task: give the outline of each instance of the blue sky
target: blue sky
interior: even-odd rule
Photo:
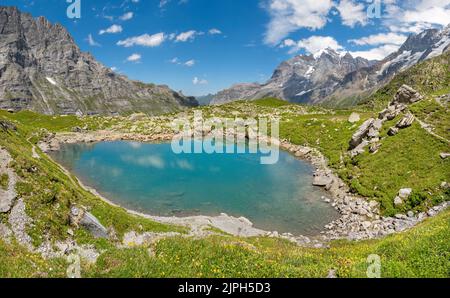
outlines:
[[[0,5],[14,5],[34,16],[45,16],[52,22],[58,22],[66,27],[82,50],[91,52],[100,62],[133,79],[167,85],[176,90],[182,90],[184,94],[196,96],[216,92],[239,82],[262,82],[268,79],[279,63],[297,54],[314,53],[325,47],[331,47],[342,52],[348,51],[354,55],[372,59],[379,59],[396,50],[410,33],[433,27],[441,27],[450,22],[450,0],[381,0],[380,14],[374,13],[373,0],[152,0],[81,0],[81,19],[69,19],[66,14],[68,3],[64,0],[0,0]]]

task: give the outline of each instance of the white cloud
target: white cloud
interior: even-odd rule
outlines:
[[[403,14],[402,21],[409,23],[419,22],[423,22],[446,26],[450,21],[450,10],[443,7],[430,7],[422,10],[418,10],[406,11]]]
[[[193,170],[194,168],[194,167],[189,161],[185,160],[178,160],[177,159],[176,164],[180,169],[187,170]]]
[[[370,60],[381,60],[388,56],[390,54],[398,50],[399,46],[397,45],[384,45],[379,47],[364,51],[350,51],[350,54],[354,57],[361,57]]]
[[[445,26],[450,23],[450,0],[414,0],[416,1],[394,2],[387,5],[385,20],[382,23],[391,30],[397,32],[412,33],[418,33],[426,29],[434,27]]]
[[[367,24],[367,17],[368,17],[365,5],[361,3],[356,3],[351,0],[341,0],[336,8],[339,12],[342,19],[342,23],[347,26],[353,27],[357,24],[363,25]]]
[[[120,20],[125,21],[132,19],[134,15],[133,12],[128,12],[126,13],[121,16],[120,15]]]
[[[122,26],[114,24],[108,28],[103,30],[100,30],[99,34],[102,35],[106,33],[113,34],[122,32],[123,30]]]
[[[187,61],[183,64],[186,66],[190,67],[194,66],[196,62],[194,61],[196,60],[192,59]]]
[[[160,8],[162,8],[168,4],[170,0],[160,0],[159,5]]]
[[[295,42],[295,41],[291,39],[287,39],[285,40],[281,43],[280,47],[284,48],[285,47],[295,47],[297,46],[297,42]]]
[[[382,33],[368,36],[357,39],[352,39],[348,41],[357,45],[374,45],[372,46],[379,45],[388,44],[397,45],[401,45],[406,41],[407,37],[406,35],[391,32],[387,33]]]
[[[185,62],[181,62],[179,58],[177,57],[175,57],[168,61],[173,64],[187,66],[187,67],[191,67],[195,65],[196,63],[197,62],[193,59],[191,59]]]
[[[184,32],[177,35],[175,39],[176,42],[185,42],[191,40],[193,40],[198,33],[194,30],[189,30],[191,31]]]
[[[382,14],[381,19],[369,22],[368,9],[374,1],[368,0],[260,0],[270,16],[270,20],[268,24],[264,39],[265,43],[271,45],[275,45],[285,38],[291,33],[303,28],[310,30],[318,30],[323,28],[327,23],[332,21],[331,15],[340,15],[341,23],[346,26],[353,27],[359,25],[364,26],[372,23],[384,30],[388,29],[392,33],[417,33],[429,28],[447,26],[450,22],[450,0],[410,0],[406,1],[392,0],[382,0],[381,12]],[[396,38],[395,42],[390,42],[390,44],[397,44],[401,38]],[[381,41],[378,45],[382,45]]]
[[[164,169],[166,165],[165,166],[165,161],[159,156],[155,155],[141,156],[139,157],[128,155],[124,156],[120,156],[123,161],[130,162],[139,166],[144,167],[149,167],[159,169]]]
[[[198,77],[194,77],[193,81],[192,81],[194,85],[204,85],[208,84],[208,81],[204,79],[199,79]]]
[[[290,52],[295,52],[303,48],[307,53],[313,54],[317,53],[326,48],[330,48],[334,50],[339,51],[343,50],[343,48],[333,37],[327,36],[310,36],[309,38],[303,39],[296,42],[291,39],[284,40],[281,47],[288,47],[292,48]]]
[[[330,0],[268,0],[266,7],[270,15],[271,19],[267,27],[264,40],[266,44],[274,45],[279,43],[282,39],[292,32],[302,28],[306,28],[314,30],[323,28],[327,22],[327,16],[333,6],[333,2]]]
[[[135,46],[136,45],[148,47],[155,47],[161,45],[164,41],[166,37],[164,33],[160,32],[162,33],[157,33],[152,35],[146,34],[145,34],[138,36],[128,38],[124,40],[120,40],[117,44],[117,45],[127,47]]]
[[[94,40],[93,36],[91,35],[93,34],[89,34],[87,38],[87,40],[90,46],[100,46],[100,44]]]
[[[141,60],[142,56],[139,54],[135,53],[135,54],[130,55],[126,60],[130,62],[139,62]]]
[[[211,29],[207,32],[211,35],[222,34],[221,30],[220,30],[216,28],[213,28]]]

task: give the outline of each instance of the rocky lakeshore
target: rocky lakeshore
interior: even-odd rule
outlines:
[[[370,201],[352,194],[347,186],[328,166],[327,160],[317,149],[293,144],[286,140],[277,140],[266,138],[266,140],[278,143],[282,149],[292,153],[295,157],[309,161],[315,168],[313,183],[315,186],[322,187],[329,192],[329,198],[323,198],[325,202],[329,203],[340,213],[340,218],[326,225],[319,235],[310,237],[288,233],[279,233],[275,231],[264,231],[253,227],[252,223],[246,218],[235,218],[225,214],[215,217],[204,216],[180,217],[159,217],[128,211],[133,214],[146,217],[159,222],[186,226],[190,228],[189,236],[203,237],[212,233],[207,228],[214,227],[233,235],[246,237],[259,236],[279,237],[304,246],[321,247],[326,246],[328,241],[338,239],[360,240],[376,238],[409,229],[428,217],[436,215],[448,206],[448,201],[432,208],[427,212],[415,213],[411,211],[406,214],[398,214],[393,217],[384,217],[380,215],[379,204],[375,200]],[[160,142],[169,141],[174,137],[174,133],[166,133],[144,134],[118,132],[106,131],[61,133],[47,135],[38,145],[41,150],[46,153],[59,150],[61,144],[86,142],[87,143],[123,140],[141,142]],[[96,191],[85,186],[88,190],[101,197]],[[109,203],[114,204],[105,198],[101,198]],[[138,238],[143,236],[136,234]]]

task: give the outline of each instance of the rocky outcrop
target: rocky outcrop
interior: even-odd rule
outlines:
[[[364,122],[352,136],[351,140],[350,141],[350,149],[354,149],[355,148],[362,143],[363,139],[366,137],[369,132],[370,129],[375,121],[375,119],[371,118]]]
[[[423,99],[423,96],[418,92],[411,87],[407,85],[402,85],[395,95],[393,103],[398,103],[411,104],[415,102],[419,101]]]
[[[383,124],[383,120],[370,118],[363,123],[353,135],[351,139],[349,144],[350,154],[353,157],[358,155],[364,152],[366,147],[370,145],[369,153],[376,153],[380,147],[379,138],[379,132]]]
[[[166,86],[159,86],[130,80],[124,76],[116,73],[95,60],[93,56],[88,53],[82,53],[66,29],[59,24],[52,24],[43,17],[34,19],[30,14],[22,13],[14,7],[6,7],[0,6],[0,108],[15,111],[26,109],[48,114],[73,114],[80,115],[142,112],[153,114],[175,111],[185,107],[198,105],[194,98],[184,96],[172,90]]]
[[[391,102],[388,107],[380,112],[377,119],[370,118],[363,123],[353,135],[349,143],[350,156],[353,157],[358,155],[364,152],[366,147],[370,145],[369,152],[373,154],[377,152],[381,147],[380,138],[380,131],[384,122],[392,120],[407,109],[407,105],[423,99],[423,96],[418,92],[412,88],[404,84],[398,91]],[[411,126],[415,119],[413,115],[409,112],[393,127],[389,128],[388,133],[389,136],[393,136],[397,134],[399,130]]]

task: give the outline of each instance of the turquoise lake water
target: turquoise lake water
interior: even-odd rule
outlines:
[[[320,198],[327,195],[325,191],[312,185],[313,167],[306,162],[300,160],[281,150],[279,161],[272,165],[260,165],[260,154],[173,154],[170,144],[160,144],[119,141],[87,144],[67,144],[62,146],[61,150],[52,154],[53,158],[73,173],[82,181],[112,201],[129,209],[154,215],[169,216],[206,215],[217,215],[223,212],[237,217],[243,216],[251,220],[256,227],[270,231],[287,232],[310,235],[322,230],[323,226],[337,217],[337,212]]]

